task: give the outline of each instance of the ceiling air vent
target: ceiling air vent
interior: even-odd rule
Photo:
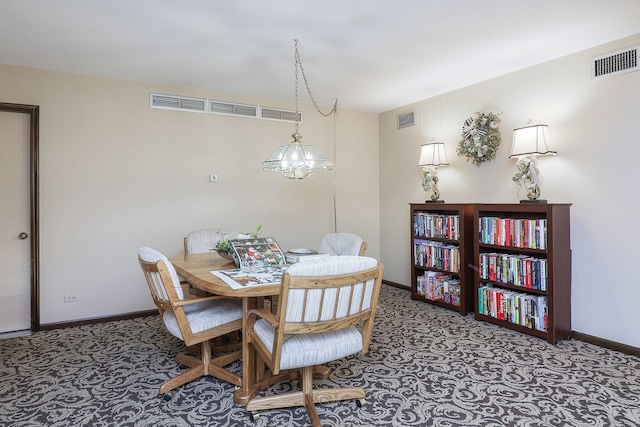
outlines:
[[[213,114],[218,114],[227,115],[256,118],[257,116],[258,107],[251,105],[237,104],[225,102],[210,100],[209,103],[209,112]]]
[[[403,114],[397,116],[397,128],[399,129],[410,126],[415,125],[415,115],[413,111],[411,111],[411,112]]]
[[[638,49],[640,45],[596,57],[592,61],[592,79],[598,79],[611,76],[638,70]]]
[[[183,97],[150,93],[150,107],[152,108],[184,111],[199,112],[204,113],[206,110],[206,99],[192,98]]]
[[[261,112],[261,118],[266,119],[292,122],[296,122],[296,112],[294,111],[273,109],[264,107],[262,107]],[[297,116],[299,122],[302,122],[302,113],[298,111]]]

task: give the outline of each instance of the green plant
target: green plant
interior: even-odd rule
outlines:
[[[225,236],[226,238],[218,241],[215,248],[217,252],[229,253],[230,247],[229,240],[239,238],[239,239],[246,238],[257,238],[263,228],[259,224],[254,232],[247,233],[243,233]]]

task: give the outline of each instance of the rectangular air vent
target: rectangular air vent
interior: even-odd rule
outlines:
[[[610,53],[593,58],[592,63],[592,79],[598,79],[611,76],[638,70],[638,49],[640,46],[636,46],[626,49]]]
[[[415,115],[413,111],[411,111],[411,112],[403,114],[397,116],[397,128],[399,129],[410,126],[415,125]]]
[[[253,118],[277,121],[296,122],[296,112],[294,111],[263,107],[255,105],[239,104],[230,102],[187,97],[150,93],[150,108],[197,112],[232,116]],[[298,111],[297,115],[298,121],[302,123],[302,113]]]
[[[261,118],[266,119],[283,121],[296,122],[296,111],[282,110],[262,107],[261,112]],[[299,122],[302,122],[302,113],[298,112],[297,115]]]
[[[199,112],[204,113],[206,110],[206,99],[192,98],[150,93],[150,107],[152,108],[184,111]]]
[[[251,117],[255,118],[257,115],[258,107],[251,105],[237,104],[226,102],[210,100],[209,103],[209,112],[213,114],[233,115],[234,116]]]

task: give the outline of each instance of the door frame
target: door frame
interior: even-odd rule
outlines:
[[[40,330],[40,320],[39,303],[40,299],[39,278],[39,189],[39,106],[35,105],[6,103],[0,102],[0,112],[9,112],[20,113],[29,115],[30,129],[29,133],[30,147],[30,239],[31,257],[30,270],[31,282],[30,286],[31,314],[31,331],[35,332]]]

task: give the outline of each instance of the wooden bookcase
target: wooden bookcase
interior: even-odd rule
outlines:
[[[411,246],[411,298],[456,311],[463,315],[474,311],[473,282],[468,266],[473,252],[471,236],[473,225],[473,205],[463,204],[427,203],[423,204],[410,204]],[[423,285],[425,275],[431,278],[433,285],[429,290],[427,285]],[[455,284],[459,280],[459,287]]]
[[[474,204],[473,225],[473,276],[475,307],[475,318],[546,339],[550,344],[556,344],[558,340],[570,338],[571,329],[571,259],[570,236],[570,204],[542,204],[525,203],[521,204]]]

